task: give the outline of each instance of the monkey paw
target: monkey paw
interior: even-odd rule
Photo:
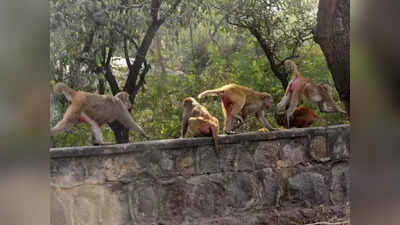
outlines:
[[[239,134],[237,132],[224,130],[224,132],[228,135]]]
[[[91,143],[95,146],[108,145],[113,145],[113,143],[111,142],[105,142],[97,143],[99,142],[97,142]]]
[[[257,130],[259,132],[264,132],[265,133],[270,131],[266,128],[262,128]]]
[[[146,135],[144,136],[145,140],[150,140],[152,138],[150,136]]]

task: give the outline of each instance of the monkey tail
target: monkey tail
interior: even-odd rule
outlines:
[[[199,99],[205,96],[212,96],[223,95],[224,91],[220,89],[215,89],[213,90],[208,90],[203,92],[198,95],[198,97]]]
[[[63,93],[66,98],[71,102],[76,93],[76,91],[69,87],[64,83],[60,82],[55,85],[54,92],[56,94]]]

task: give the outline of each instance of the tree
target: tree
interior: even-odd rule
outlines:
[[[129,71],[127,80],[124,87],[124,91],[128,92],[133,103],[140,88],[144,86],[145,80],[145,74],[149,71],[150,67],[147,62],[145,57],[154,38],[157,32],[160,27],[170,15],[174,13],[181,0],[175,0],[165,13],[161,16],[160,9],[162,2],[161,0],[152,0],[151,5],[150,12],[151,18],[151,22],[149,26],[141,43],[137,49],[134,62],[131,64],[128,51],[127,42],[127,38],[124,39],[124,50],[125,56]],[[113,122],[110,125],[115,134],[117,143],[125,143],[129,141],[129,130],[117,121]]]
[[[312,39],[311,32],[314,25],[315,14],[313,9],[315,4],[314,0],[299,1],[295,0],[285,1],[276,0],[264,1],[254,0],[250,1],[246,0],[237,0],[231,1],[217,0],[217,7],[225,14],[229,24],[248,30],[257,40],[264,52],[270,64],[270,67],[274,74],[279,80],[285,89],[288,84],[288,73],[284,68],[283,61],[298,57],[298,50],[306,40]]]
[[[109,85],[111,91],[114,95],[121,90],[111,68],[111,60],[115,54],[124,56],[128,69],[127,79],[122,89],[130,94],[130,98],[133,103],[136,96],[145,83],[145,76],[151,67],[146,60],[146,56],[154,37],[161,26],[176,10],[182,0],[167,0],[133,1],[135,2],[107,0],[74,2],[70,0],[51,1],[51,17],[52,43],[60,43],[56,41],[62,38],[63,42],[59,45],[53,46],[52,50],[53,56],[52,60],[53,68],[59,68],[60,62],[66,62],[60,68],[67,66],[75,69],[73,78],[75,78],[82,74],[83,67],[90,75],[94,74],[99,80],[99,93],[105,92],[103,76]],[[129,142],[129,130],[117,121],[109,124],[115,135],[117,143]],[[61,80],[64,80],[65,70],[60,70]]]
[[[326,59],[329,69],[331,72],[341,100],[344,104],[349,115],[350,115],[350,43],[349,39],[350,23],[350,0],[335,0],[325,1],[321,0],[319,3],[319,7],[317,17],[317,26],[314,35],[314,39],[320,46]]]

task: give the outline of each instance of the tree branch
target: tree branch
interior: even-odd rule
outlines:
[[[124,41],[124,47],[123,45],[125,59],[127,64],[128,68],[131,69],[131,65],[132,67],[130,60],[129,53],[127,45],[127,38],[125,38]]]
[[[114,75],[113,74],[110,66],[111,60],[113,53],[113,47],[110,47],[108,53],[106,63],[104,66],[105,70],[105,75],[104,75],[106,79],[109,84],[113,95],[114,95],[121,91],[120,90],[117,83]]]
[[[175,11],[177,7],[180,3],[183,0],[176,0],[173,4],[172,6],[164,15],[160,20],[161,24],[162,23]]]
[[[144,64],[144,68],[139,75],[139,79],[138,83],[134,89],[132,96],[131,94],[130,97],[131,101],[134,102],[136,96],[140,88],[143,87],[146,82],[145,80],[145,76],[147,73],[151,68],[151,67],[147,62],[145,59]]]
[[[154,21],[158,21],[158,15],[159,9],[161,5],[161,1],[159,0],[152,0],[151,5],[151,13],[150,13],[152,17],[153,22]]]
[[[108,12],[104,11],[104,13],[107,17],[108,21],[116,28],[114,30],[119,33],[125,38],[129,40],[130,42],[134,44],[135,48],[138,49],[139,47],[135,40],[132,38],[130,34],[127,34],[124,30],[127,28],[124,25],[118,22],[113,20],[110,16]],[[140,37],[137,35],[132,35],[137,39]]]
[[[88,58],[83,56],[84,54],[89,52],[91,47],[92,47],[93,42],[95,34],[97,30],[97,26],[95,26],[93,30],[89,33],[89,37],[87,41],[88,42],[85,42],[84,46],[80,54],[80,55],[77,60],[79,64],[80,63],[81,63]]]

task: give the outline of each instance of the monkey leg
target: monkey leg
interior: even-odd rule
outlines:
[[[299,94],[293,94],[291,99],[290,102],[289,108],[287,109],[286,114],[287,123],[287,127],[290,127],[290,119],[296,109],[299,102],[299,96],[300,98]]]
[[[200,116],[198,117],[190,117],[188,121],[189,127],[190,130],[194,137],[201,137],[208,136],[212,136],[211,130],[210,129],[212,125],[209,121]]]
[[[240,127],[246,123],[243,122],[239,122],[239,124],[238,124],[231,129],[234,130],[241,128]]]
[[[270,131],[273,131],[278,130],[277,128],[273,128],[267,120],[266,120],[264,115],[265,115],[264,111],[259,111],[256,113],[256,117],[259,122]]]
[[[84,113],[81,114],[81,115],[84,121],[90,126],[93,139],[92,142],[93,145],[102,145],[104,144],[101,132],[100,126],[92,119]]]
[[[218,127],[213,123],[209,120],[205,119],[202,117],[192,117],[190,118],[189,119],[189,127],[194,137],[212,136],[215,144],[216,151],[217,155],[219,151],[218,132]]]
[[[248,113],[243,111],[242,114],[242,120],[241,122],[239,118],[239,124],[237,124],[234,128],[233,126],[232,130],[235,130],[239,128],[243,125],[244,125],[247,117]]]
[[[73,105],[73,104],[69,106],[64,114],[63,119],[57,123],[54,127],[50,129],[50,135],[56,135],[56,134],[64,132],[71,129],[72,128],[77,124],[79,123],[80,116],[81,112],[81,106],[79,105]]]
[[[71,128],[75,126],[76,122],[68,120],[69,119],[64,118],[64,119],[58,122],[54,127],[50,129],[50,135],[53,136],[60,133],[64,132],[71,129]]]
[[[340,112],[341,113],[347,114],[347,112],[346,112],[337,106],[335,102],[332,100],[325,100],[327,101],[322,101],[318,102],[318,107],[319,107],[321,112],[328,113]]]
[[[316,85],[309,82],[304,85],[304,96],[310,101],[314,103],[317,103],[322,101],[323,100],[323,96],[321,92],[321,88],[319,88]]]
[[[284,108],[290,103],[291,95],[292,95],[291,92],[288,92],[288,94],[284,96],[281,100],[277,105],[275,112],[275,113],[280,111],[280,110]]]
[[[234,132],[231,131],[232,116],[233,117],[238,119],[242,122],[244,122],[243,118],[238,114],[242,111],[244,104],[245,106],[245,98],[243,98],[231,105],[230,109],[231,110],[227,112],[227,119],[225,127],[225,133],[229,134],[233,134]]]
[[[231,113],[231,109],[230,107],[227,111],[226,109],[226,114],[225,123],[224,132],[227,134],[233,134],[233,132],[231,132],[231,122],[232,118]]]

